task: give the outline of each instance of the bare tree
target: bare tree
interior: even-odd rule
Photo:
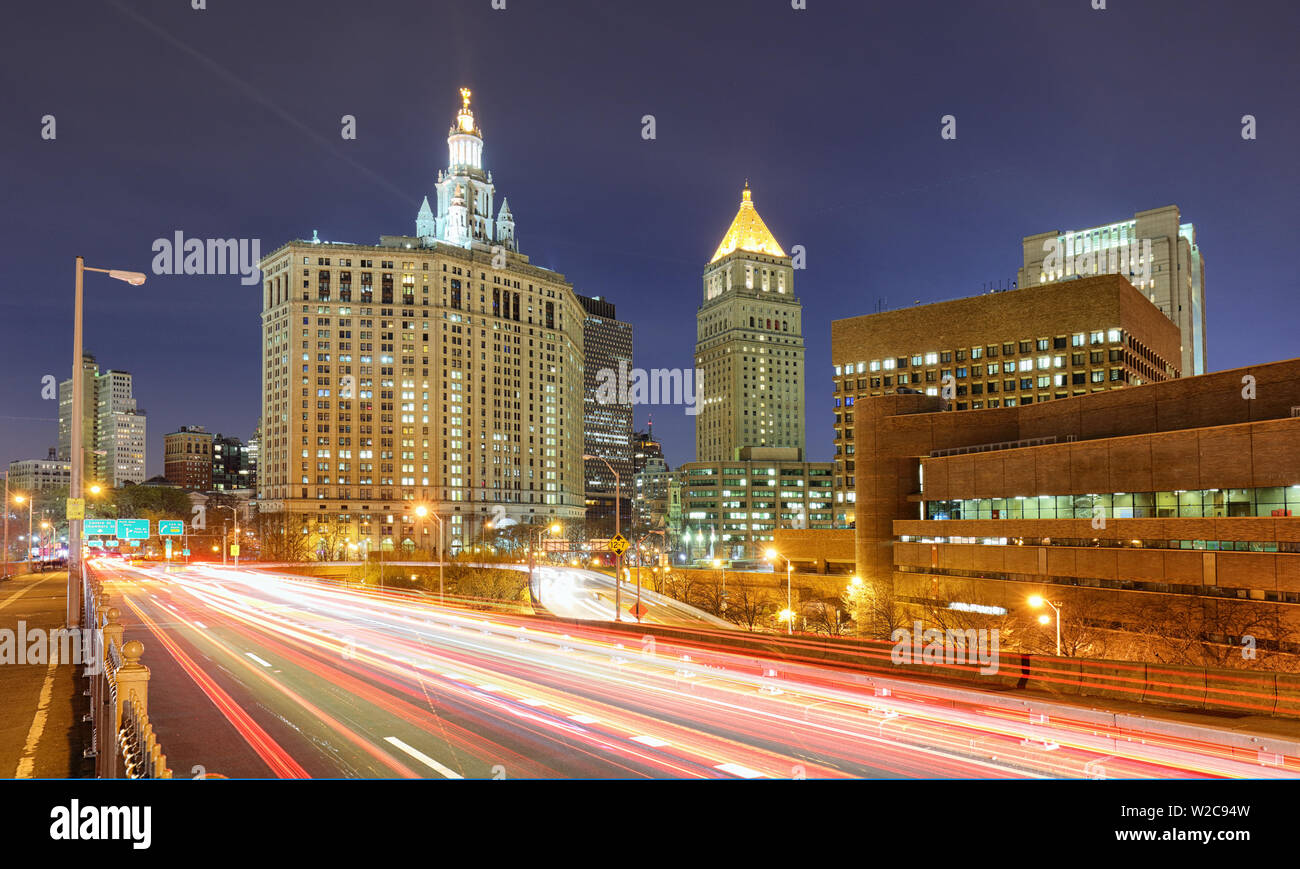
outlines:
[[[850,615],[859,634],[879,638],[890,638],[895,630],[905,627],[909,621],[903,606],[896,595],[892,579],[876,579],[849,584],[842,598],[844,608]]]
[[[728,592],[726,618],[749,631],[755,631],[766,624],[777,609],[775,601],[769,591],[742,577],[737,577],[729,586]]]

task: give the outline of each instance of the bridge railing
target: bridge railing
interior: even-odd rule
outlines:
[[[101,584],[89,578],[83,567],[82,581],[83,623],[87,628],[89,647],[83,657],[88,685],[85,691],[90,700],[91,743],[84,755],[94,759],[96,778],[156,779],[173,777],[147,714],[149,669],[139,662],[145,647],[137,640],[124,642],[120,611],[111,605]]]

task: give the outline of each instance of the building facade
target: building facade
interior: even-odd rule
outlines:
[[[757,560],[780,528],[812,528],[829,529],[833,527],[833,464],[829,462],[805,462],[797,449],[744,447],[735,460],[685,463],[674,474],[680,489],[680,526],[676,529],[680,550],[691,561],[700,559]]]
[[[608,461],[586,460],[584,473],[588,519],[612,519],[616,489],[621,489],[623,522],[628,522],[632,519],[633,449],[633,408],[630,401],[620,402],[617,390],[608,390],[611,374],[617,378],[633,367],[633,326],[616,318],[616,305],[602,298],[576,295],[585,312],[583,331],[584,365],[584,454],[598,456]],[[621,486],[616,486],[611,467],[618,473]]]
[[[1020,288],[1114,272],[1125,276],[1181,330],[1181,353],[1176,365],[1188,376],[1207,372],[1205,293],[1204,265],[1193,224],[1181,222],[1179,207],[1173,205],[1137,213],[1132,219],[1086,229],[1040,233],[1023,239],[1023,266],[1017,275]]]
[[[255,476],[248,446],[239,438],[218,433],[212,440],[212,454],[211,489],[217,491],[229,491],[255,489]]]
[[[204,492],[213,489],[214,455],[214,436],[201,426],[182,426],[175,432],[164,435],[164,476],[169,483],[182,488]]]
[[[141,483],[145,480],[146,412],[138,408],[133,393],[133,378],[129,372],[114,370],[100,372],[94,356],[83,356],[83,418],[82,441],[85,451],[84,480],[112,487]],[[70,461],[71,445],[72,383],[70,378],[59,385],[58,457]]]
[[[831,331],[836,480],[836,521],[843,527],[854,522],[856,447],[854,436],[855,405],[866,397],[912,391],[948,399],[947,407],[956,411],[1021,406],[1178,377],[1181,356],[1179,330],[1140,292],[1120,275],[1101,276],[995,293],[833,321]]]
[[[1286,651],[1300,652],[1294,633],[1300,622],[1300,439],[1300,359],[1042,403],[944,414],[940,398],[910,393],[868,397],[858,404],[856,562],[863,579],[892,581],[898,599],[921,608],[951,609],[953,602],[1004,611],[1022,610],[1029,595],[1070,595],[1078,610],[1069,617],[1098,631],[1148,631],[1172,613],[1195,628],[1193,642],[1233,646],[1247,630]]]
[[[563,275],[534,265],[519,251],[508,205],[492,218],[494,186],[482,163],[482,135],[463,90],[463,105],[447,139],[449,165],[437,182],[438,215],[424,199],[413,236],[382,236],[378,246],[293,240],[263,259],[262,432],[258,472],[259,510],[295,514],[310,535],[331,527],[363,550],[415,546],[434,552],[440,548],[434,515],[443,522],[447,549],[456,551],[482,536],[487,521],[530,524],[583,517],[583,310]]]
[[[696,421],[696,460],[702,463],[735,460],[743,447],[771,447],[804,450],[804,347],[801,324],[801,304],[794,293],[793,264],[759,216],[747,182],[738,213],[703,273],[704,303],[698,308],[695,365],[703,380],[703,399]]]
[[[56,450],[51,447],[49,456],[45,459],[23,460],[11,462],[8,466],[7,475],[10,492],[27,493],[66,488],[70,485],[70,462],[56,458]]]

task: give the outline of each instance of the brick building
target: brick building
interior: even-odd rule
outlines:
[[[864,397],[913,390],[932,396],[951,398],[947,408],[957,411],[1028,405],[1179,377],[1180,335],[1178,327],[1122,275],[1101,275],[839,320],[832,322],[833,406],[835,417],[836,523],[852,525],[855,481],[854,405]]]
[[[915,605],[944,608],[958,602],[1011,610],[1023,607],[1028,595],[1087,591],[1088,606],[1111,613],[1112,627],[1141,632],[1147,628],[1115,615],[1115,601],[1125,596],[1191,611],[1212,642],[1236,643],[1231,624],[1257,624],[1251,633],[1293,651],[1300,595],[1300,360],[1291,360],[1039,404],[945,413],[938,397],[910,393],[870,397],[857,404],[856,561],[861,577],[891,580],[898,598]]]

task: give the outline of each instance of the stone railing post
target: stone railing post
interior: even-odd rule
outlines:
[[[147,693],[150,670],[139,662],[145,647],[137,639],[125,643],[121,648],[122,664],[116,673],[117,699],[113,730],[115,734],[120,731],[122,724],[122,710],[127,699],[135,692],[134,702],[138,704],[136,714],[143,714],[147,713]]]

